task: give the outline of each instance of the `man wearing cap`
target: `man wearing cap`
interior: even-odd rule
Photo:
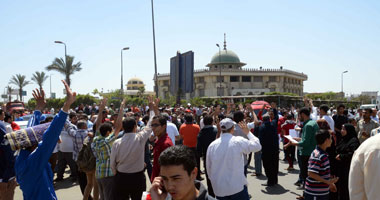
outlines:
[[[239,123],[240,127],[247,136],[248,140],[240,136],[234,136],[234,123],[231,119],[227,118],[220,121],[220,126],[222,130],[221,136],[213,142],[210,145],[207,151],[206,160],[206,168],[214,190],[214,192],[218,199],[225,200],[223,199],[235,200],[248,200],[249,196],[247,188],[247,181],[244,175],[244,162],[243,155],[252,152],[256,152],[261,150],[261,145],[259,139],[252,134],[244,122]]]

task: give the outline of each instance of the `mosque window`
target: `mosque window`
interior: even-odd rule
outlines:
[[[270,82],[276,82],[276,76],[270,76],[269,79]]]
[[[261,76],[254,76],[253,81],[256,82],[263,82],[263,77]]]
[[[239,76],[230,76],[230,82],[239,82]]]
[[[201,97],[205,96],[205,90],[203,89],[199,89],[199,96]]]
[[[198,80],[199,83],[204,83],[204,77],[199,77]]]
[[[217,76],[217,82],[224,82],[224,76]]]
[[[135,81],[132,81],[132,84],[137,84],[139,82]]]
[[[242,76],[242,82],[251,82],[251,76]]]

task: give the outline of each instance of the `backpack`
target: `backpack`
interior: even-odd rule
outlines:
[[[86,137],[84,141],[84,143],[78,155],[77,162],[77,163],[79,170],[84,172],[91,171],[95,170],[96,164],[96,159],[91,148],[92,139],[90,137]]]

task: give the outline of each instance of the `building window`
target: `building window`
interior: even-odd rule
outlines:
[[[164,80],[163,83],[164,86],[169,86],[169,80]]]
[[[205,96],[205,90],[203,89],[199,89],[199,97],[201,97]]]
[[[217,90],[217,96],[224,96],[224,88],[222,87],[218,87]]]
[[[251,76],[242,76],[242,82],[251,82]]]
[[[204,77],[199,77],[198,80],[199,83],[204,83]]]
[[[270,76],[269,79],[270,82],[276,82],[276,76]]]
[[[217,82],[219,83],[220,82],[224,82],[224,76],[217,76]]]
[[[270,88],[270,92],[275,92],[275,88]]]
[[[230,70],[232,67],[232,65],[229,65]]]
[[[263,77],[261,76],[254,76],[253,81],[256,82],[263,82]]]
[[[239,76],[230,76],[230,82],[239,82]]]

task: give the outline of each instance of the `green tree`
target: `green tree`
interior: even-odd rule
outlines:
[[[12,84],[16,85],[19,89],[19,93],[20,101],[22,101],[22,93],[23,89],[26,85],[31,84],[29,83],[31,82],[26,80],[26,76],[25,75],[17,74],[15,75],[13,75],[9,83]]]
[[[30,110],[31,108],[33,111],[36,106],[36,100],[33,98],[29,99],[29,101],[27,102],[27,106]]]
[[[93,95],[99,94],[99,90],[96,88],[95,88],[92,93],[95,94]]]
[[[72,106],[75,107],[79,106],[81,104],[88,105],[92,105],[93,103],[97,103],[97,102],[96,98],[88,94],[84,95],[78,94],[76,97],[76,99]]]
[[[70,87],[71,83],[71,79],[70,76],[74,74],[76,72],[78,72],[83,69],[79,66],[81,66],[81,62],[74,64],[74,56],[71,56],[67,55],[66,57],[67,63],[64,62],[66,61],[62,58],[55,58],[51,65],[50,65],[45,68],[49,71],[56,71],[60,73],[65,76],[65,80]]]
[[[40,90],[42,89],[43,83],[50,77],[46,75],[45,72],[41,71],[43,72],[39,72],[37,71],[33,74],[32,81],[33,81],[38,85]]]
[[[195,97],[191,99],[190,99],[189,103],[190,101],[191,105],[198,106],[196,107],[203,105],[205,105],[205,103],[204,99],[203,99],[199,97]]]
[[[142,97],[145,91],[145,87],[139,87],[138,90],[137,95],[140,97]]]

